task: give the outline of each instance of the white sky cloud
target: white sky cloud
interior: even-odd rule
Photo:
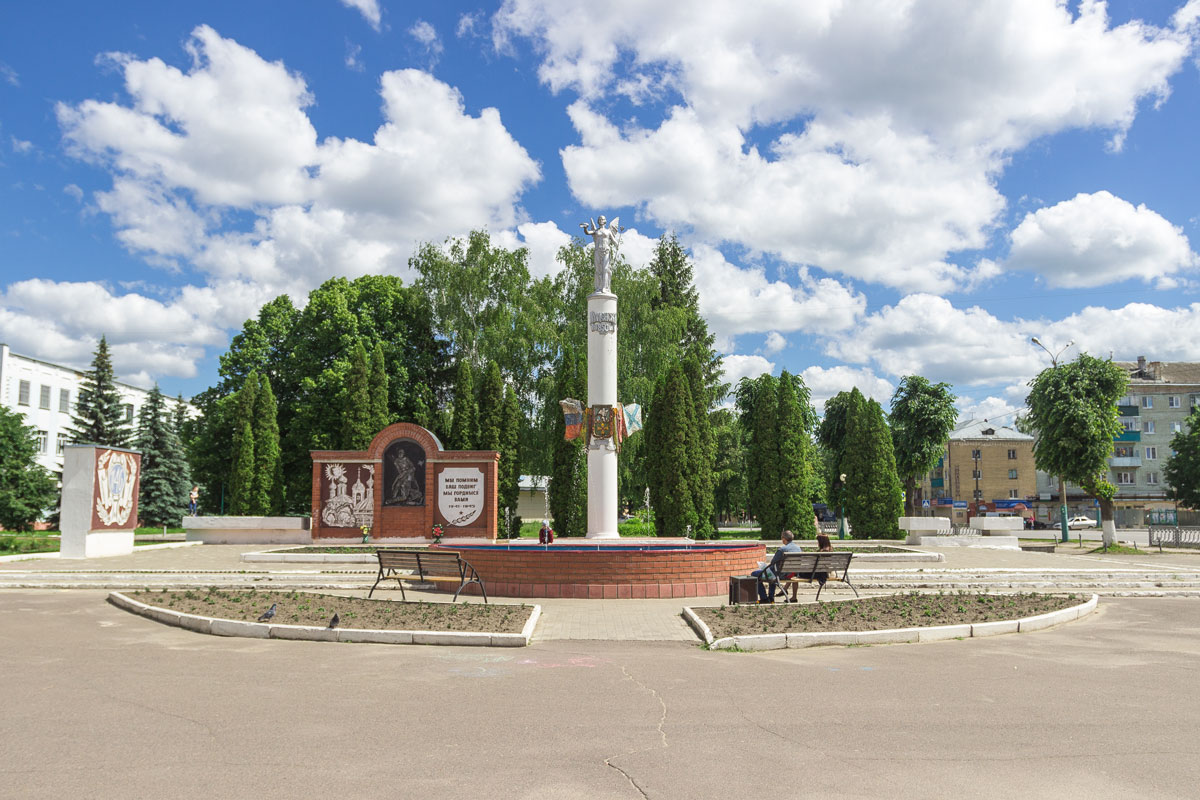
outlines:
[[[563,149],[563,161],[572,191],[585,205],[634,205],[664,227],[692,227],[709,243],[731,242],[786,259],[905,290],[941,291],[974,282],[973,271],[954,262],[952,253],[984,247],[1006,206],[994,183],[1007,155],[1038,137],[1075,127],[1101,127],[1119,140],[1134,118],[1139,101],[1166,98],[1169,77],[1180,68],[1192,44],[1187,33],[1133,22],[1111,28],[1104,4],[1086,0],[1074,8],[1035,0],[1001,0],[954,4],[929,0],[844,3],[839,0],[681,3],[664,0],[613,0],[599,14],[585,0],[507,0],[494,18],[495,42],[503,52],[515,37],[531,38],[542,57],[538,76],[554,91],[570,89],[582,95],[569,109],[581,142]],[[633,85],[675,103],[660,122],[641,123],[605,116],[609,98]]]
[[[778,352],[787,346],[787,340],[781,334],[776,331],[769,331],[765,339],[762,349],[764,353],[769,354]]]
[[[869,398],[877,400],[886,410],[890,405],[890,399],[895,387],[892,383],[875,375],[870,369],[849,367],[840,365],[828,368],[817,366],[808,367],[800,373],[810,391],[812,402],[819,414],[824,414],[824,405],[827,400],[841,392],[858,388],[860,392]]]
[[[731,354],[723,357],[723,381],[729,383],[734,388],[740,380],[747,377],[753,379],[763,374],[772,372],[776,364],[759,355],[747,355]]]
[[[1092,194],[1080,193],[1073,198],[1028,214],[1011,234],[1012,248],[1007,262],[1010,267],[1037,273],[1054,287],[1094,287],[1131,279],[1157,283],[1162,288],[1173,288],[1176,283],[1175,275],[1195,267],[1197,258],[1182,230],[1143,205],[1136,206],[1105,191]]]

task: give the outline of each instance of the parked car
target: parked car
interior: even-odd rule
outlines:
[[[1095,520],[1086,516],[1078,516],[1068,519],[1068,528],[1073,530],[1093,527],[1097,524]]]

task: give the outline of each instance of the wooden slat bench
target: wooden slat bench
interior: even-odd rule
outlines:
[[[771,572],[776,576],[793,576],[789,578],[761,578],[769,583],[774,582],[785,594],[788,586],[792,587],[794,600],[800,582],[811,583],[817,580],[816,573],[823,572],[827,573],[827,581],[839,581],[850,587],[858,598],[858,591],[848,579],[848,569],[853,556],[853,552],[843,551],[821,551],[817,552],[791,552],[778,556],[779,560],[771,564]],[[824,586],[818,588],[816,599],[817,601]]]
[[[485,604],[488,602],[484,583],[470,564],[454,552],[423,550],[379,549],[377,553],[379,568],[377,578],[368,595],[369,599],[381,581],[388,579],[396,579],[402,593],[402,599],[406,600],[403,581],[457,584],[453,602],[467,585],[474,584],[478,585]]]

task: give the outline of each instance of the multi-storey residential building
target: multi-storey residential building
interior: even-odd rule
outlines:
[[[0,404],[24,415],[26,424],[36,430],[39,450],[38,462],[52,472],[60,472],[63,464],[63,448],[70,440],[71,419],[84,373],[79,370],[12,353],[8,345],[0,343]],[[137,411],[148,397],[148,391],[123,383],[117,383],[116,387],[122,398],[126,419],[135,424]]]
[[[924,478],[918,491],[919,506],[929,499],[931,512],[951,517],[956,524],[964,524],[971,515],[1021,507],[1031,509],[1037,486],[1033,456],[1033,437],[1008,427],[992,423],[985,419],[964,421],[950,434],[943,455],[935,469]]]
[[[1163,468],[1172,453],[1171,442],[1176,433],[1183,431],[1188,416],[1200,403],[1200,363],[1148,361],[1140,356],[1136,362],[1114,362],[1129,373],[1129,389],[1118,405],[1123,431],[1114,443],[1109,479],[1118,487],[1114,503],[1118,525],[1138,526],[1155,522],[1173,521],[1175,505],[1169,498]]]

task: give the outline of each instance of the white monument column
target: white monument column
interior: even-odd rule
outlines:
[[[587,403],[593,414],[592,430],[596,430],[596,409],[613,409],[617,404],[617,297],[609,292],[598,291],[588,297],[588,388]],[[618,469],[617,452],[614,438],[594,438],[589,436],[587,445],[588,479],[588,538],[618,538]],[[610,423],[614,432],[618,422],[614,417]]]

